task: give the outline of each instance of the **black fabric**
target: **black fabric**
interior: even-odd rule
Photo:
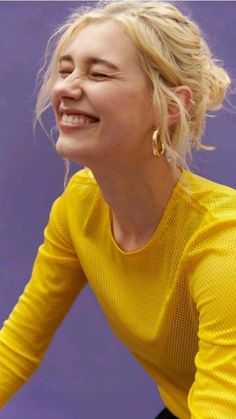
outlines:
[[[179,419],[171,413],[166,407],[165,409],[158,414],[154,419]]]

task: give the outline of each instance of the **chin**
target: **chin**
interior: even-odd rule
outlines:
[[[59,137],[56,143],[56,150],[59,155],[63,158],[69,158],[68,154],[70,154],[69,151],[69,147],[64,140],[61,139],[61,137]]]
[[[85,161],[84,163],[85,158],[83,158],[84,152],[85,151],[79,150],[78,143],[76,143],[76,145],[71,143],[71,138],[67,138],[60,136],[59,137],[56,143],[56,147],[55,147],[57,152],[63,159],[67,159],[76,163],[80,165],[86,165]]]

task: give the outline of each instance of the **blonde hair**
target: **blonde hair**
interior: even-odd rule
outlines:
[[[187,167],[188,157],[191,157],[191,147],[195,146],[200,149],[208,150],[214,148],[202,145],[201,140],[204,131],[207,111],[220,109],[231,81],[229,76],[222,66],[220,61],[214,58],[202,35],[198,25],[185,15],[172,4],[163,2],[120,1],[122,2],[101,3],[95,9],[81,7],[71,14],[63,26],[56,30],[49,40],[45,56],[45,61],[39,75],[43,74],[41,87],[39,91],[35,112],[35,120],[43,126],[41,117],[44,111],[51,106],[50,95],[53,84],[57,76],[59,57],[61,52],[76,34],[78,30],[90,24],[110,20],[119,25],[130,38],[135,46],[143,69],[152,83],[153,89],[153,100],[157,106],[158,114],[162,121],[159,137],[177,171],[177,166]],[[193,106],[187,111],[176,88],[183,85],[189,86],[193,93]],[[168,107],[170,103],[178,108],[180,117],[175,126],[169,129],[167,119]],[[66,161],[67,172],[66,177],[68,176],[68,161]],[[46,61],[51,58],[48,66]],[[52,54],[51,49],[55,50]]]

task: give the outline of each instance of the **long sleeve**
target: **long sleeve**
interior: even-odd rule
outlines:
[[[191,284],[192,295],[199,313],[199,329],[198,333],[199,343],[198,352],[195,359],[196,369],[196,376],[188,397],[188,401],[192,419],[227,419],[235,417],[236,407],[236,267],[235,246],[236,228],[227,226],[226,222],[216,228],[205,232],[205,236],[201,237],[202,251],[196,250],[193,260],[197,260],[196,266],[192,265],[193,273]],[[195,249],[199,249],[198,242]]]
[[[86,281],[77,256],[74,251],[70,238],[67,216],[66,192],[55,201],[52,207],[48,224],[44,232],[44,242],[39,248],[34,264],[31,278],[25,288],[16,305],[0,331],[0,407],[3,407],[22,385],[27,382],[32,374],[40,364],[55,332],[80,292]]]

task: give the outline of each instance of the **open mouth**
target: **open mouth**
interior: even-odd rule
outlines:
[[[99,119],[91,116],[75,114],[76,115],[70,114],[70,115],[63,113],[62,115],[61,122],[63,123],[64,127],[65,125],[70,126],[75,126],[90,125],[99,122]]]

